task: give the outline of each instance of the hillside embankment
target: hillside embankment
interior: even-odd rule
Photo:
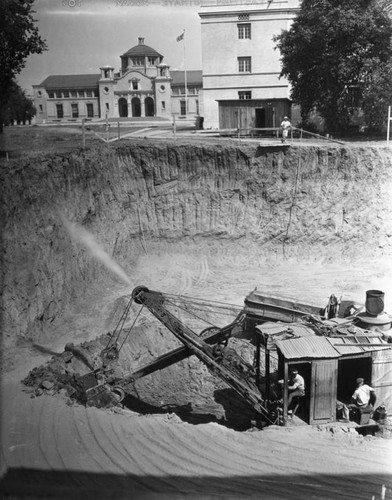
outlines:
[[[332,259],[390,256],[392,247],[392,159],[388,148],[309,147],[265,148],[244,145],[239,147],[212,145],[205,146],[165,144],[150,144],[146,141],[112,149],[105,148],[61,154],[36,155],[9,162],[2,167],[3,273],[2,303],[3,307],[3,348],[14,346],[21,339],[39,340],[72,303],[79,302],[90,288],[108,277],[108,270],[100,264],[70,235],[68,221],[87,230],[128,274],[141,256],[177,250],[186,254],[208,250],[212,254],[222,247],[225,251],[267,253],[304,259],[316,255]]]

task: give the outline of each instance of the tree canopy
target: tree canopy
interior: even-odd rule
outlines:
[[[2,109],[0,114],[0,118],[2,121],[2,125],[25,124],[29,121],[29,124],[36,113],[36,110],[31,99],[27,97],[25,91],[13,80],[7,92],[7,100],[2,105]]]
[[[32,8],[34,0],[0,0],[0,113],[6,104],[9,97],[9,93],[13,90],[15,76],[23,69],[27,57],[31,54],[38,54],[47,49],[45,41],[41,39],[38,29],[35,25],[35,21],[33,17],[34,12]]]
[[[325,120],[328,130],[342,132],[347,130],[354,107],[357,103],[352,101],[354,94],[356,102],[361,99],[376,69],[388,63],[392,55],[392,22],[382,4],[374,0],[303,0],[299,13],[290,28],[274,38],[281,53],[282,68],[281,75],[287,77],[292,87],[291,100],[301,106],[302,119],[306,122],[310,112],[316,108],[318,112]]]

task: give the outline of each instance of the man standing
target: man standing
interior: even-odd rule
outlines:
[[[292,126],[291,127],[291,123],[288,117],[286,116],[285,116],[281,124],[282,134],[282,143],[286,143],[285,142],[288,136],[288,133]]]
[[[358,409],[367,407],[370,404],[374,404],[376,400],[376,397],[374,389],[368,385],[364,383],[364,378],[357,378],[356,381],[357,387],[353,394],[351,398],[351,403],[343,406],[343,418],[347,423],[349,420],[349,409]]]
[[[305,383],[303,377],[299,374],[297,369],[293,369],[290,375],[288,387],[289,392],[288,401],[288,409],[291,404],[294,397],[301,397],[305,396]]]

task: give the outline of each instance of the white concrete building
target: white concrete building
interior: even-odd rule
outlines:
[[[204,123],[205,128],[221,128],[274,127],[279,125],[284,115],[290,115],[291,103],[289,99],[290,90],[287,80],[279,77],[281,68],[279,51],[274,49],[273,36],[290,27],[292,21],[299,11],[300,0],[252,0],[252,2],[237,0],[204,0],[199,13],[201,20]]]

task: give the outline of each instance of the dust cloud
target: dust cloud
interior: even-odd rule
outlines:
[[[100,262],[109,270],[116,275],[127,284],[133,287],[132,281],[121,267],[102,247],[96,240],[93,235],[84,228],[71,222],[62,214],[60,214],[61,220],[68,231],[72,239],[76,242],[84,246],[91,256]]]

